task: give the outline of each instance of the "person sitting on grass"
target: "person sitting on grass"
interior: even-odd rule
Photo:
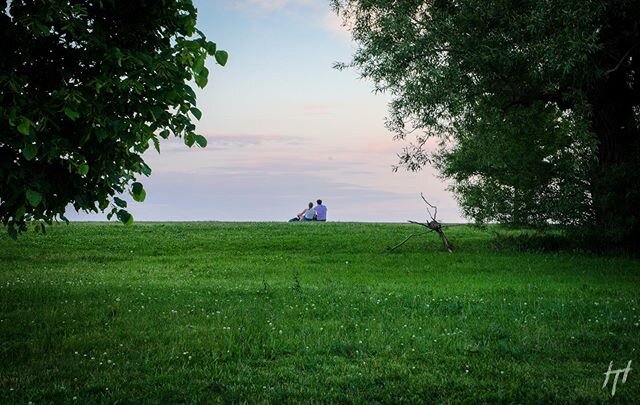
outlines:
[[[315,219],[315,212],[313,209],[313,203],[309,201],[308,207],[298,214],[293,218],[289,220],[289,222],[306,221],[311,221]]]
[[[317,204],[314,211],[315,211],[316,217],[315,215],[315,220],[323,222],[325,222],[327,218],[327,207],[324,205],[322,205],[322,200],[318,198],[317,203]]]
[[[316,216],[316,214],[313,208],[313,203],[309,201],[308,208],[308,209],[299,214],[298,215],[301,221],[311,221],[315,220]]]

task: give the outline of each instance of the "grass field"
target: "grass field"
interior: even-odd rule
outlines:
[[[412,225],[313,223],[275,224],[169,223],[139,223],[129,227],[113,224],[78,224],[55,226],[44,236],[28,233],[17,242],[0,235],[0,403],[59,403],[280,402],[575,403],[611,402],[636,403],[640,398],[640,260],[630,258],[567,252],[546,253],[522,252],[505,246],[497,250],[490,231],[455,225],[446,229],[458,252],[447,254],[434,234],[414,239],[392,254],[382,251],[418,229]],[[622,369],[632,359],[632,369],[624,385],[619,379],[616,394],[611,396],[612,380],[602,389],[609,362]]]

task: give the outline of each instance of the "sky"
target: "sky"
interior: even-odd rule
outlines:
[[[328,0],[194,0],[198,13],[198,28],[231,56],[225,67],[217,66],[211,57],[207,64],[210,74],[208,87],[196,91],[202,118],[197,124],[197,131],[208,138],[207,148],[187,148],[179,138],[162,142],[160,155],[151,147],[144,157],[153,170],[151,177],[142,179],[148,196],[142,204],[130,201],[128,209],[138,221],[286,221],[305,208],[307,203],[320,198],[328,208],[328,220],[333,221],[393,222],[424,219],[425,213],[420,191],[439,208],[438,219],[444,222],[464,222],[452,194],[446,190],[447,185],[431,167],[417,173],[391,172],[402,146],[384,126],[389,96],[373,93],[373,84],[358,77],[356,70],[338,71],[331,67],[336,62],[349,62],[356,46],[329,7]],[[68,217],[83,220],[105,220],[106,214],[76,214]]]

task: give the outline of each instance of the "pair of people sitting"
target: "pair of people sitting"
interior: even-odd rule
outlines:
[[[289,220],[289,222],[304,221],[318,221],[325,222],[327,217],[327,207],[322,204],[322,200],[318,199],[316,207],[314,209],[313,203],[309,201],[308,208],[305,209],[295,217]]]

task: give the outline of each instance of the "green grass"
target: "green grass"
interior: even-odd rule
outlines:
[[[418,228],[412,225],[313,223],[276,224],[140,223],[130,227],[113,224],[75,224],[52,227],[46,236],[26,234],[17,242],[0,235],[0,403],[53,402],[108,403],[313,402],[589,403],[611,401],[611,383],[603,390],[604,374],[611,360],[617,369],[634,360],[625,385],[619,381],[613,402],[630,403],[640,399],[640,260],[618,256],[599,256],[569,252],[537,253],[494,248],[491,233],[466,226],[449,226],[447,233],[458,252],[447,254],[434,234],[412,239],[395,253],[382,253],[385,247],[397,243]]]

